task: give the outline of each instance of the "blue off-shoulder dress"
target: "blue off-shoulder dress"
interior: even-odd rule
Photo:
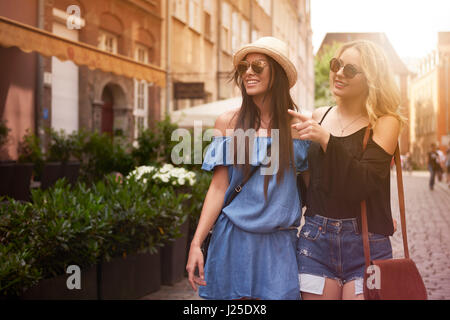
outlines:
[[[272,175],[268,186],[267,203],[264,198],[264,176],[260,168],[252,176],[229,205],[223,208],[216,222],[210,242],[207,261],[204,269],[206,286],[199,286],[199,296],[206,299],[228,300],[247,297],[274,300],[278,299],[289,300],[300,299],[296,253],[297,230],[277,230],[282,228],[300,225],[301,211],[294,168],[292,166],[277,186],[276,175]],[[232,146],[231,137],[214,137],[206,153],[202,168],[210,172],[216,166],[227,166],[230,185],[225,194],[225,200],[229,197],[233,188],[243,180],[243,171],[234,166],[230,152]],[[302,171],[307,169],[307,152],[311,141],[293,139],[295,170]],[[255,138],[250,164],[259,166],[267,156],[267,148],[271,143],[271,137],[259,137]]]

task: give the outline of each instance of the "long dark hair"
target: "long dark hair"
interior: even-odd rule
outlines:
[[[292,117],[288,114],[287,110],[289,109],[297,111],[299,109],[292,99],[289,89],[290,89],[288,78],[283,68],[273,59],[269,56],[265,55],[269,63],[270,81],[268,89],[265,97],[270,97],[271,101],[272,118],[269,125],[269,129],[279,129],[279,167],[276,181],[278,185],[283,178],[285,173],[290,167],[290,160],[294,165],[294,157],[290,121]],[[236,124],[234,129],[241,129],[245,131],[251,129],[259,130],[261,126],[261,116],[259,108],[255,104],[252,97],[247,94],[242,78],[235,68],[232,78],[241,91],[243,101],[240,110],[235,114],[236,120]],[[245,162],[243,170],[245,175],[250,171],[249,150],[246,142],[245,153]],[[270,176],[266,174],[264,182],[264,196],[267,201],[267,192]],[[237,143],[233,154],[237,155]]]

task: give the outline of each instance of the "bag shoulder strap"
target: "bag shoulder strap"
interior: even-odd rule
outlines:
[[[258,170],[259,166],[254,166],[248,175],[242,180],[240,184],[239,184],[235,187],[224,205],[224,207],[229,205],[231,202],[237,195],[242,189],[243,187],[246,183],[257,170]]]
[[[397,177],[397,185],[399,202],[399,206],[402,232],[404,252],[405,258],[409,258],[409,253],[407,241],[406,223],[405,206],[403,183],[402,175],[402,171],[400,157],[399,146],[398,143],[394,154],[394,158],[396,167]],[[361,203],[361,216],[362,234],[364,250],[366,269],[370,264],[370,248],[368,234],[367,209],[365,199]],[[363,153],[367,146],[370,135],[371,124],[366,129],[366,130],[363,142]]]
[[[258,169],[261,166],[254,166],[251,170],[243,179],[240,184],[239,184],[235,187],[234,187],[232,192],[228,198],[224,205],[224,207],[229,205],[231,202],[237,195],[242,189],[243,187],[246,183],[254,174]],[[272,145],[268,146],[267,150],[268,152],[271,148],[271,146]]]

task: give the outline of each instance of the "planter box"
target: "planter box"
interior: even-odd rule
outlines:
[[[73,289],[71,290],[67,288],[67,280],[72,274],[66,274],[53,278],[41,280],[36,286],[29,289],[22,295],[21,299],[28,300],[97,300],[98,296],[97,275],[97,266],[95,265],[85,270],[81,270],[81,289]]]
[[[13,196],[12,187],[13,180],[15,167],[15,163],[13,162],[1,162],[0,165],[0,196],[5,196],[11,197]]]
[[[45,190],[51,187],[55,184],[58,179],[66,178],[71,185],[75,184],[78,178],[80,166],[80,162],[71,162],[64,164],[60,162],[49,162],[44,164],[42,175],[41,188]]]
[[[0,163],[0,196],[7,196],[19,200],[26,201],[30,201],[30,185],[33,168],[33,163],[17,163],[13,161],[7,161]]]
[[[106,300],[115,300],[120,299],[125,300],[134,299],[138,299],[148,294],[159,290],[161,283],[160,254],[158,250],[158,253],[152,255],[148,253],[144,254],[138,254],[130,255],[125,258],[117,257],[108,262],[102,262],[99,275],[100,279],[100,284],[99,299]]]
[[[165,246],[161,248],[161,281],[163,285],[173,285],[179,281],[182,280],[185,274],[186,260],[186,250],[189,227],[189,221],[187,220],[180,228],[183,236],[165,244]]]
[[[57,180],[61,179],[63,176],[63,167],[61,162],[50,162],[44,164],[42,173],[41,182],[41,188],[44,190],[49,188],[55,184]]]
[[[80,166],[80,162],[69,162],[63,165],[63,175],[71,185],[75,185],[78,179],[79,175]]]

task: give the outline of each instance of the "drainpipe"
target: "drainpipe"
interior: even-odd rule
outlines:
[[[273,36],[275,35],[275,31],[274,14],[274,9],[275,11],[274,6],[275,6],[274,2],[276,1],[272,0],[271,1],[271,7],[270,12],[271,18],[270,16],[271,20],[271,35]]]
[[[249,25],[250,23],[249,30],[249,39],[250,41],[248,42],[252,42],[252,38],[253,24],[253,0],[250,0],[250,20]]]
[[[221,2],[222,1],[218,0],[216,1],[217,7],[217,22],[218,20],[217,27],[217,70],[216,75],[217,95],[217,99],[215,100],[220,100],[220,73],[221,69],[220,65],[221,59],[220,60],[221,52],[221,22],[222,24],[221,14],[222,10],[221,9]]]
[[[171,7],[171,1],[167,1],[166,4],[166,99],[165,116],[168,116],[170,112],[170,107],[172,100],[172,87],[171,64],[171,32],[172,28]]]
[[[37,57],[37,70],[36,89],[35,106],[34,110],[35,114],[34,116],[35,132],[36,136],[39,137],[41,150],[44,151],[44,143],[43,120],[43,111],[44,89],[44,80],[43,82],[44,74],[44,58],[38,53],[36,53]],[[45,9],[44,0],[38,0],[37,17],[37,27],[40,29],[44,29],[44,15]]]

